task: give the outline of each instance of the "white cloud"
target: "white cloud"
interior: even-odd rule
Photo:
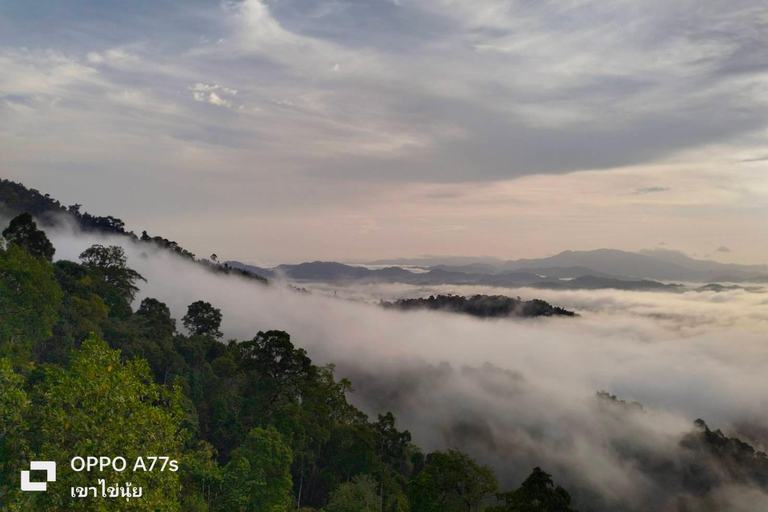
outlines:
[[[232,102],[224,99],[219,96],[216,92],[209,93],[209,97],[208,101],[212,104],[217,106],[232,107]]]
[[[218,106],[230,108],[233,106],[233,102],[221,95],[229,95],[233,96],[237,94],[237,90],[232,88],[224,87],[217,84],[207,84],[198,82],[187,88],[193,92],[193,98],[199,102],[206,102]]]
[[[2,48],[0,52],[0,90],[5,94],[30,95],[66,95],[85,85],[104,87],[108,84],[94,68],[83,63],[77,59],[63,53],[50,50],[45,51],[35,50]]]
[[[95,52],[89,52],[86,57],[87,57],[88,62],[95,64],[98,64],[104,62],[104,57],[102,57],[99,53]]]
[[[264,196],[257,210],[289,231],[310,241],[294,248],[289,235],[272,241],[286,259],[304,247],[316,254],[387,251],[395,245],[405,252],[445,252],[467,247],[501,256],[538,255],[592,243],[631,249],[651,246],[660,239],[679,240],[682,250],[704,254],[722,242],[748,261],[763,259],[767,248],[756,227],[766,215],[768,184],[761,160],[735,165],[734,160],[764,157],[764,128],[768,125],[763,21],[766,8],[753,1],[634,1],[408,0],[372,5],[370,9],[346,9],[348,0],[322,2],[308,14],[288,1],[245,0],[189,11],[180,19],[130,11],[147,28],[141,32],[115,25],[107,38],[100,19],[57,20],[33,39],[11,20],[8,39],[23,45],[41,44],[55,50],[0,49],[0,125],[4,172],[54,192],[70,187],[69,167],[103,169],[104,176],[136,168],[154,168],[167,191],[193,168],[204,174],[202,162],[215,162],[233,181],[216,183],[239,200],[225,205],[204,201],[210,215],[253,206],[243,190],[258,189]],[[326,233],[333,244],[312,239],[308,226],[347,216],[354,205],[376,221],[385,237],[362,244],[340,243],[345,233]],[[411,201],[414,189],[455,184],[468,192],[451,201],[452,210],[431,201]],[[173,229],[192,234],[184,220],[194,212],[166,212],[158,217],[175,216]],[[628,191],[658,183],[671,189],[663,193],[631,195]],[[361,203],[330,191],[343,189],[371,200]],[[423,236],[415,235],[409,218],[423,218]],[[301,222],[310,197],[317,216]],[[369,22],[375,17],[376,31],[359,30]],[[453,236],[444,226],[467,226]],[[217,44],[198,45],[200,33]],[[664,173],[650,168],[649,163],[666,165]],[[81,39],[66,36],[83,26]],[[470,183],[487,185],[480,194]],[[254,158],[266,164],[254,170]]]
[[[195,91],[200,91],[207,92],[215,90],[220,88],[220,86],[215,84],[211,85],[202,83],[197,83],[189,87],[190,90]]]

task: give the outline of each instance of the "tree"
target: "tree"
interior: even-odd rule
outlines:
[[[212,336],[218,338],[223,335],[219,330],[222,319],[222,315],[220,310],[213,307],[210,303],[203,301],[196,301],[188,306],[187,314],[182,319],[182,323],[192,334]]]
[[[271,330],[264,332],[260,332],[251,340],[243,342],[237,345],[241,366],[248,372],[251,388],[264,398],[267,402],[262,406],[267,408],[298,396],[303,386],[315,378],[317,374],[317,367],[313,365],[305,350],[294,346],[290,340],[290,335],[283,331]]]
[[[406,450],[411,441],[411,435],[407,430],[402,432],[398,431],[395,427],[396,420],[394,416],[390,411],[383,415],[379,414],[375,429],[379,437],[378,444],[379,453],[382,460],[385,464],[391,466],[404,460],[405,456]]]
[[[69,461],[78,456],[124,457],[128,461],[136,461],[138,457],[165,456],[178,460],[186,434],[181,430],[180,389],[171,390],[152,383],[147,361],[137,359],[123,363],[119,351],[112,350],[95,335],[83,342],[81,351],[75,351],[68,369],[53,366],[36,370],[28,397],[31,403],[25,416],[26,423],[34,428],[27,437],[30,455],[35,460]],[[179,474],[171,471],[130,472],[130,480],[134,487],[143,487],[143,498],[134,500],[112,500],[107,504],[100,500],[84,500],[70,497],[69,489],[74,486],[94,486],[100,477],[109,485],[126,482],[126,474],[110,470],[74,472],[68,463],[60,464],[55,483],[49,484],[54,492],[33,494],[29,510],[63,510],[88,512],[142,510],[178,511]]]
[[[577,512],[570,506],[571,498],[568,492],[560,486],[555,487],[551,475],[536,467],[517,490],[498,495],[498,499],[504,500],[505,506],[491,507],[490,512]]]
[[[175,321],[171,316],[170,310],[166,304],[154,298],[145,298],[141,303],[139,308],[136,312],[137,316],[141,317],[144,321],[146,327],[152,331],[154,337],[169,337],[173,335],[175,331]]]
[[[124,249],[119,246],[104,246],[96,244],[81,253],[79,257],[82,261],[84,266],[97,272],[109,283],[116,287],[125,295],[129,302],[133,300],[138,289],[135,285],[136,281],[141,280],[146,282],[146,279],[133,269],[127,267],[127,260]]]
[[[186,512],[208,512],[216,498],[216,494],[221,485],[221,470],[216,461],[215,449],[209,444],[200,440],[192,449],[186,451],[180,465],[179,473],[183,490],[181,498],[182,510]]]
[[[52,244],[43,231],[38,229],[32,217],[29,213],[23,213],[12,219],[8,227],[2,232],[2,236],[10,243],[17,245],[22,248],[34,257],[42,257],[51,262],[55,253],[55,249]]]
[[[411,435],[407,430],[402,432],[398,431],[395,426],[396,421],[394,416],[390,411],[385,414],[378,416],[378,421],[373,425],[378,438],[377,443],[378,454],[383,465],[380,481],[381,509],[385,509],[385,502],[389,505],[389,493],[385,488],[385,482],[389,483],[391,487],[394,482],[392,476],[396,474],[395,470],[403,466],[405,462],[407,449],[411,441]],[[396,494],[402,493],[402,489],[396,488]]]
[[[493,472],[489,467],[480,465],[467,455],[456,450],[449,450],[445,452],[434,452],[428,455],[424,470],[412,481],[409,491],[412,512],[469,512],[481,505],[485,499],[498,490],[497,480]]]
[[[0,355],[12,356],[17,364],[29,357],[29,352],[33,345],[45,341],[53,335],[52,328],[58,318],[57,314],[62,298],[62,292],[54,278],[53,265],[44,259],[32,256],[16,245],[12,244],[5,248],[0,247]]]
[[[37,362],[56,363],[65,366],[73,349],[79,348],[81,342],[89,336],[91,332],[101,335],[103,331],[102,327],[109,314],[109,308],[101,297],[95,291],[93,280],[90,275],[90,270],[77,263],[64,260],[60,260],[54,263],[54,276],[63,293],[63,299],[58,312],[58,321],[53,328],[53,336],[41,346],[36,347],[34,355]]]
[[[331,495],[328,505],[325,509],[329,512],[379,512],[380,498],[377,492],[378,485],[374,478],[370,475],[359,475],[350,482],[341,484]]]
[[[134,318],[138,325],[136,330],[138,335],[125,349],[129,352],[128,356],[137,356],[147,359],[158,381],[165,384],[172,371],[179,368],[183,365],[183,358],[176,352],[173,342],[173,336],[175,332],[175,322],[167,305],[153,298],[144,298]]]
[[[16,481],[22,463],[27,455],[26,433],[28,428],[24,417],[28,410],[30,403],[26,393],[23,388],[24,378],[13,371],[11,360],[3,357],[0,361],[0,483],[0,509],[13,500],[12,486],[5,483]]]
[[[243,444],[232,452],[232,458],[223,470],[223,488],[221,510],[228,512],[286,512],[290,509],[292,482],[290,474],[290,467],[292,460],[292,453],[280,434],[273,426],[267,429],[256,428],[250,431]]]

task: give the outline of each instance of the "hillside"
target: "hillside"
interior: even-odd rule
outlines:
[[[502,269],[519,271],[526,268],[549,267],[584,267],[614,276],[639,279],[701,281],[720,280],[724,277],[755,278],[768,275],[768,265],[750,265],[724,264],[712,261],[695,260],[675,251],[658,250],[635,253],[611,249],[600,249],[589,251],[565,251],[554,256],[536,259],[524,259],[509,261],[501,265]]]
[[[709,260],[698,260],[690,257],[679,251],[665,249],[641,250],[641,254],[649,256],[655,259],[675,264],[706,275],[712,280],[716,280],[725,281],[729,279],[746,279],[764,277],[768,277],[768,265],[753,265],[727,264]]]
[[[81,211],[82,204],[75,204],[66,207],[49,195],[10,180],[0,179],[0,217],[9,219],[23,213],[31,213],[43,227],[51,228],[63,222],[70,222],[84,232],[126,237],[135,242],[149,244],[161,249],[173,252],[177,255],[196,262],[218,273],[237,275],[267,285],[267,279],[257,273],[242,269],[232,268],[225,264],[218,264],[215,260],[199,259],[191,252],[183,248],[176,242],[160,236],[151,236],[144,230],[140,237],[125,228],[125,223],[119,218],[110,216],[100,217]]]
[[[601,249],[592,251],[566,251],[551,257],[535,259],[523,259],[505,262],[502,266],[505,270],[517,270],[528,267],[586,267],[616,276],[623,276],[631,278],[646,279],[674,280],[678,279],[694,280],[701,277],[699,273],[674,263],[657,260],[649,256],[612,249]]]

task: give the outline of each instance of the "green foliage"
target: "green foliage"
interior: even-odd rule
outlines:
[[[63,366],[67,365],[70,352],[79,347],[80,343],[92,332],[102,335],[102,326],[108,317],[109,309],[102,298],[96,292],[88,269],[77,263],[59,260],[54,265],[54,275],[64,295],[59,311],[58,320],[53,329],[53,336],[38,346],[35,353],[35,359],[39,362],[55,363]]]
[[[84,266],[92,271],[92,275],[108,286],[103,285],[98,287],[99,294],[104,298],[112,313],[120,312],[121,316],[130,312],[130,305],[139,289],[135,283],[140,280],[146,281],[142,275],[127,266],[127,259],[123,248],[118,246],[104,246],[96,244],[87,249],[79,256]]]
[[[62,298],[62,292],[54,278],[53,267],[45,258],[32,256],[13,243],[4,248],[0,246],[0,355],[13,357],[15,363],[19,364],[27,359],[34,344],[44,341],[53,335],[52,329],[58,318],[57,314]]]
[[[688,485],[700,494],[720,478],[722,474],[727,474],[730,480],[745,483],[768,490],[768,455],[763,451],[759,451],[749,444],[735,437],[728,437],[719,429],[711,430],[703,419],[697,419],[694,423],[694,428],[682,438],[680,445],[690,459],[688,463],[688,471],[690,475]]]
[[[382,302],[381,306],[403,310],[414,310],[423,309],[447,311],[466,314],[483,318],[506,317],[520,317],[527,318],[543,316],[577,316],[574,312],[559,307],[553,306],[547,302],[539,299],[524,301],[519,298],[513,298],[505,296],[477,295],[466,297],[455,295],[441,295],[424,298],[401,299],[393,302]]]
[[[0,511],[133,510],[212,512],[314,510],[336,511],[439,512],[476,510],[497,487],[492,472],[455,450],[424,455],[411,441],[410,432],[397,430],[395,416],[387,412],[373,421],[346,400],[353,387],[347,379],[336,380],[333,365],[319,366],[281,330],[260,332],[249,341],[220,343],[221,312],[203,300],[192,304],[183,320],[191,335],[179,334],[168,306],[155,298],[145,298],[135,313],[129,307],[143,278],[128,266],[123,249],[96,245],[82,253],[82,264],[60,260],[53,265],[13,244],[0,248],[0,350],[14,359],[0,359]],[[125,483],[125,475],[76,473],[69,470],[68,461],[80,455],[121,456],[131,461],[139,455],[173,456],[181,461],[180,471],[130,476],[133,484],[146,491],[140,501],[71,500],[69,488],[95,485],[100,476],[110,483]],[[32,459],[59,460],[60,476],[48,493],[19,493],[18,472]]]
[[[210,510],[217,497],[217,493],[221,488],[222,473],[216,461],[215,450],[210,444],[203,441],[200,441],[186,451],[180,465],[180,478],[183,490],[181,494],[181,507],[184,512],[206,512]]]
[[[175,331],[175,320],[171,317],[169,308],[163,303],[153,298],[144,299],[132,320],[132,329],[136,335],[130,338],[130,342],[123,349],[129,357],[140,357],[148,360],[157,381],[165,384],[169,382],[170,376],[184,368],[184,360],[175,350],[173,338]]]
[[[570,506],[571,500],[569,493],[559,486],[555,487],[551,475],[536,467],[530,475],[517,490],[499,495],[499,499],[505,502],[504,506],[491,507],[488,512],[577,512]]]
[[[23,388],[24,378],[13,371],[11,360],[3,357],[0,361],[0,483],[17,482],[21,463],[27,454],[27,449],[26,433],[28,429],[25,417],[30,405],[27,395]],[[0,485],[0,508],[11,501],[9,494],[12,488],[8,485]]]
[[[263,414],[265,409],[272,414],[281,405],[300,395],[305,385],[316,379],[318,369],[312,363],[304,349],[296,349],[290,340],[290,336],[282,331],[268,331],[259,333],[253,339],[237,345],[239,359],[248,379],[247,386],[263,398],[259,406],[260,412],[252,411],[253,414]]]
[[[350,482],[341,484],[331,495],[326,511],[329,512],[378,512],[380,509],[381,499],[377,493],[378,483],[369,475],[362,475],[355,478]]]
[[[153,298],[146,298],[141,303],[139,308],[136,313],[145,323],[145,327],[152,331],[153,336],[158,337],[170,337],[174,334],[175,328],[175,321],[171,316],[170,311],[167,305]]]
[[[383,463],[391,465],[404,459],[405,453],[411,441],[411,434],[407,431],[400,432],[395,427],[396,421],[394,416],[390,411],[385,414],[378,416],[378,420],[375,425],[375,429],[378,436],[378,449]]]
[[[95,486],[99,478],[106,480],[107,485],[126,483],[126,474],[112,471],[96,472],[73,472],[68,463],[73,457],[91,455],[114,457],[120,456],[131,462],[140,456],[166,456],[179,459],[185,435],[181,430],[180,391],[164,388],[152,382],[147,363],[138,359],[123,364],[119,352],[109,348],[105,342],[94,336],[83,342],[82,350],[74,353],[69,369],[53,366],[40,370],[30,383],[29,406],[24,413],[24,423],[31,427],[26,437],[30,458],[37,460],[53,460],[67,463],[60,464],[56,482],[49,484],[52,492],[16,495],[15,502],[25,501],[24,510],[119,511],[138,510],[179,511],[177,492],[179,485],[178,474],[170,471],[132,472],[129,479],[135,487],[142,486],[144,495],[140,500],[90,500],[71,498],[69,490],[72,486]]]
[[[219,337],[223,336],[219,329],[222,319],[222,315],[220,310],[213,307],[210,303],[203,301],[196,301],[188,306],[187,314],[182,319],[183,324],[192,334]]]
[[[449,450],[445,452],[436,451],[428,455],[425,468],[411,483],[409,494],[412,512],[460,512],[476,510],[484,501],[498,490],[497,480],[492,470],[486,466],[481,466],[467,455],[456,450]]]
[[[230,512],[286,512],[290,509],[292,483],[290,475],[290,466],[292,459],[291,450],[277,430],[273,428],[251,430],[242,445],[233,452],[231,460],[223,469],[223,487],[225,491],[222,496],[222,504],[219,510]]]
[[[3,216],[12,217],[27,212],[38,218],[45,215],[56,213],[58,214],[66,212],[66,209],[57,201],[53,199],[47,194],[41,194],[37,189],[28,189],[21,184],[8,180],[0,179],[0,212]]]
[[[156,248],[168,251],[199,264],[211,271],[226,275],[235,275],[262,284],[268,284],[267,279],[252,272],[223,265],[213,264],[206,260],[197,260],[194,254],[181,247],[175,242],[159,236],[150,236],[144,231],[140,239],[132,232],[125,229],[125,224],[121,219],[110,216],[103,217],[91,215],[87,212],[81,212],[81,204],[76,204],[65,207],[58,201],[34,189],[28,189],[21,184],[0,178],[0,216],[11,217],[28,212],[46,225],[52,225],[63,218],[76,225],[84,232],[93,232],[119,236],[131,241],[150,244]]]
[[[136,238],[133,233],[125,230],[123,220],[109,216],[105,217],[96,216],[80,211],[81,205],[77,204],[65,207],[58,201],[34,189],[28,189],[21,184],[0,178],[0,211],[3,215],[12,216],[27,212],[47,223],[53,223],[53,219],[63,217],[74,222],[84,231],[92,231],[116,235],[124,235]]]
[[[383,465],[381,472],[381,482],[380,489],[382,496],[382,509],[388,512],[396,512],[402,509],[407,499],[404,492],[407,488],[407,454],[411,440],[411,434],[407,431],[400,432],[396,428],[396,421],[394,416],[390,411],[385,414],[378,416],[378,421],[373,425],[377,439],[377,453]]]
[[[2,232],[2,236],[10,243],[12,243],[22,248],[34,257],[42,257],[51,262],[55,251],[54,247],[43,231],[39,230],[30,213],[23,213],[12,219],[8,227]]]

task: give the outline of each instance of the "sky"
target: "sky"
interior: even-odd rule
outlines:
[[[245,0],[233,1],[3,0],[0,4],[0,176],[24,183],[95,214],[121,217],[130,229],[169,237],[197,254],[264,264],[322,259],[346,261],[426,255],[487,255],[510,259],[605,247],[635,251],[659,246],[725,262],[765,263],[768,256],[768,5],[758,0],[611,0]]]

